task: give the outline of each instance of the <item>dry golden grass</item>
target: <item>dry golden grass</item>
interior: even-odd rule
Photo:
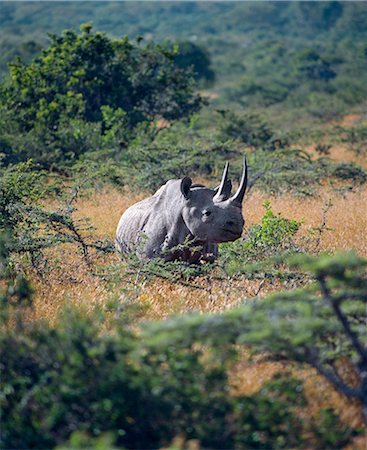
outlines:
[[[250,195],[244,206],[244,211],[247,226],[259,221],[265,210],[261,206],[266,200],[270,200],[274,211],[282,213],[286,218],[293,218],[303,222],[301,232],[305,237],[308,230],[314,227],[319,227],[322,221],[322,209],[329,200],[333,203],[326,216],[326,226],[333,230],[324,232],[321,239],[320,248],[326,251],[332,251],[354,249],[361,255],[367,256],[367,186],[362,186],[353,192],[349,192],[342,196],[327,188],[323,189],[322,193],[319,197],[299,198],[289,195],[285,195],[277,197],[272,197],[256,192]]]
[[[334,144],[331,148],[328,155],[329,158],[336,162],[353,162],[367,169],[367,161],[366,157],[362,155],[358,155],[345,145],[341,144],[336,145]],[[314,146],[306,146],[305,150],[309,153],[315,158],[320,156],[316,151]]]
[[[297,198],[290,195],[270,196],[254,191],[249,194],[244,204],[244,212],[247,227],[260,220],[264,212],[262,205],[266,200],[270,200],[274,211],[279,212],[286,217],[304,221],[300,232],[301,236],[306,237],[310,228],[321,226],[322,209],[328,199],[333,203],[326,217],[326,226],[334,229],[323,233],[320,243],[321,250],[332,251],[354,249],[361,255],[367,256],[367,215],[366,211],[367,195],[367,187],[361,187],[342,196],[337,194],[330,189],[324,188],[320,196],[311,198]],[[163,319],[176,314],[181,314],[189,311],[210,312],[219,312],[235,306],[241,299],[256,297],[261,287],[261,295],[281,289],[281,283],[266,283],[260,286],[260,281],[251,281],[243,279],[219,281],[208,277],[192,282],[202,289],[176,284],[161,279],[141,285],[137,279],[137,301],[145,306],[142,319]],[[87,313],[93,311],[96,305],[104,305],[110,295],[106,285],[100,278],[93,275],[75,248],[69,245],[64,245],[50,251],[48,256],[50,261],[49,270],[42,278],[32,274],[33,285],[36,291],[34,311],[29,315],[29,320],[42,318],[54,324],[60,310],[66,305],[77,305]],[[115,229],[122,212],[132,204],[144,197],[144,193],[134,194],[110,188],[78,200],[76,217],[89,217],[98,237],[114,238]],[[322,406],[332,406],[350,425],[361,425],[360,409],[356,404],[349,402],[342,396],[329,387],[326,381],[317,376],[311,369],[300,374],[306,380],[306,391],[313,409],[312,413]],[[240,393],[253,393],[277,371],[285,369],[281,363],[251,362],[245,356],[232,375],[234,388]],[[119,260],[115,254],[95,260],[100,264],[110,264]],[[354,448],[362,448],[359,441]]]
[[[340,125],[344,127],[349,127],[358,124],[364,117],[365,116],[361,114],[351,113],[353,114],[348,114],[343,117],[339,122],[339,126]]]
[[[247,227],[260,220],[264,212],[262,205],[266,200],[270,200],[274,211],[280,212],[286,217],[304,221],[299,235],[308,237],[308,230],[321,224],[322,209],[327,200],[331,199],[332,205],[326,216],[326,226],[333,229],[323,233],[320,242],[320,249],[330,251],[354,249],[361,255],[367,256],[367,215],[366,210],[367,186],[341,196],[325,189],[320,197],[306,198],[297,198],[290,195],[271,197],[256,191],[249,194],[244,205],[244,212]],[[260,281],[238,280],[219,281],[207,278],[193,282],[205,289],[196,289],[162,280],[158,280],[139,286],[139,300],[147,306],[145,319],[163,319],[171,315],[183,313],[187,311],[218,312],[234,306],[240,299],[255,297],[261,287],[261,295],[281,289],[281,283],[266,283],[260,286]],[[43,278],[32,276],[36,292],[34,318],[43,318],[54,321],[58,311],[66,304],[76,304],[90,310],[97,304],[103,305],[108,295],[105,283],[93,275],[75,248],[68,246],[62,246],[50,252],[50,269]],[[89,217],[95,229],[96,236],[114,238],[115,229],[121,214],[127,207],[144,197],[144,194],[125,193],[114,189],[108,189],[78,200],[76,217]],[[104,258],[110,263],[118,260],[115,255]]]
[[[280,212],[286,217],[303,221],[303,234],[310,228],[319,226],[321,222],[322,208],[329,199],[333,204],[327,215],[327,226],[333,228],[332,232],[326,232],[322,238],[322,249],[333,251],[338,249],[343,250],[353,248],[363,255],[367,255],[367,240],[366,236],[367,224],[367,187],[363,186],[351,192],[347,192],[343,196],[334,192],[328,188],[323,189],[320,196],[308,198],[298,198],[291,195],[271,196],[255,191],[250,193],[246,198],[243,209],[247,227],[254,223],[259,221],[264,213],[263,203],[269,199],[275,212]],[[106,236],[113,240],[118,221],[123,211],[131,205],[145,197],[144,193],[136,194],[120,192],[114,189],[104,190],[86,198],[79,199],[76,205],[77,209],[76,216],[80,218],[89,216],[98,236]]]
[[[363,415],[357,401],[348,400],[341,394],[332,388],[330,384],[313,369],[305,369],[301,370],[294,367],[289,363],[285,362],[262,362],[260,358],[249,359],[245,353],[244,356],[231,375],[231,383],[234,393],[238,395],[250,395],[256,392],[277,373],[291,372],[292,376],[303,380],[304,384],[304,392],[309,404],[307,410],[307,414],[316,415],[321,408],[333,408],[343,421],[354,427],[359,427],[363,426]],[[356,380],[356,376],[347,365],[340,372],[352,385]]]

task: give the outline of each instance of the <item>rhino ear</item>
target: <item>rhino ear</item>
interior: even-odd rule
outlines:
[[[192,184],[192,182],[191,178],[187,177],[184,177],[181,181],[181,183],[180,188],[183,195],[186,199],[189,199],[190,195],[190,188]]]

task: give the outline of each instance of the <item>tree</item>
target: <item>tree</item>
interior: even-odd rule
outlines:
[[[184,69],[179,68],[174,62],[174,53],[153,43],[142,44],[140,39],[135,44],[127,38],[111,39],[103,33],[93,32],[90,23],[81,27],[81,35],[67,29],[61,36],[51,35],[51,44],[31,64],[25,64],[18,60],[10,65],[10,79],[1,85],[2,110],[14,125],[10,128],[19,130],[21,138],[11,149],[20,161],[30,156],[47,167],[61,162],[74,160],[89,149],[101,147],[98,138],[110,126],[105,118],[107,109],[109,118],[115,111],[119,118],[125,141],[132,139],[136,130],[142,123],[146,124],[162,118],[172,121],[189,116],[201,107],[201,98],[193,93],[193,77]],[[4,131],[1,141],[9,142]],[[96,136],[91,142],[91,134]]]
[[[336,73],[331,66],[331,63],[324,58],[316,51],[312,49],[306,48],[297,52],[294,57],[295,58],[296,68],[301,79],[304,79],[314,81],[328,81],[336,77]]]
[[[209,83],[213,82],[215,78],[215,74],[211,67],[211,61],[210,56],[206,49],[192,42],[186,41],[178,43],[178,51],[174,58],[175,64],[179,67],[184,69],[192,67],[196,79],[205,81]]]
[[[286,360],[313,367],[338,390],[347,397],[357,399],[361,402],[365,418],[367,421],[367,283],[365,269],[367,261],[353,253],[347,253],[334,256],[311,257],[304,255],[300,255],[293,259],[292,265],[313,277],[314,282],[304,288],[274,295],[221,315],[214,315],[210,317],[197,316],[170,321],[160,328],[161,335],[157,334],[156,339],[163,346],[162,337],[167,336],[174,329],[180,329],[180,338],[184,335],[203,343],[212,345],[239,344],[251,346],[252,350],[271,359]],[[358,385],[351,385],[343,376],[340,369],[346,365],[358,376]]]

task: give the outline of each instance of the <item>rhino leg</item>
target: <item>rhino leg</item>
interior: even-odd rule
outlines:
[[[202,254],[202,259],[203,261],[213,263],[218,257],[218,245],[214,243],[204,243]]]
[[[182,259],[187,262],[191,264],[198,264],[201,262],[205,262],[214,263],[218,256],[218,248],[217,244],[209,243],[204,243],[201,250],[197,250],[193,251],[189,249],[187,249],[185,254]]]

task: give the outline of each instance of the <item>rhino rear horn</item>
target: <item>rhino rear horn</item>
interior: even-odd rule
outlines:
[[[243,167],[241,179],[237,192],[232,196],[230,200],[234,203],[240,206],[241,206],[245,193],[247,185],[248,171],[247,162],[245,156]]]
[[[231,193],[232,185],[231,181],[228,178],[228,172],[229,164],[230,163],[226,162],[223,173],[221,181],[221,183],[217,189],[216,188],[217,191],[213,199],[214,202],[219,202],[224,201],[228,199]]]

